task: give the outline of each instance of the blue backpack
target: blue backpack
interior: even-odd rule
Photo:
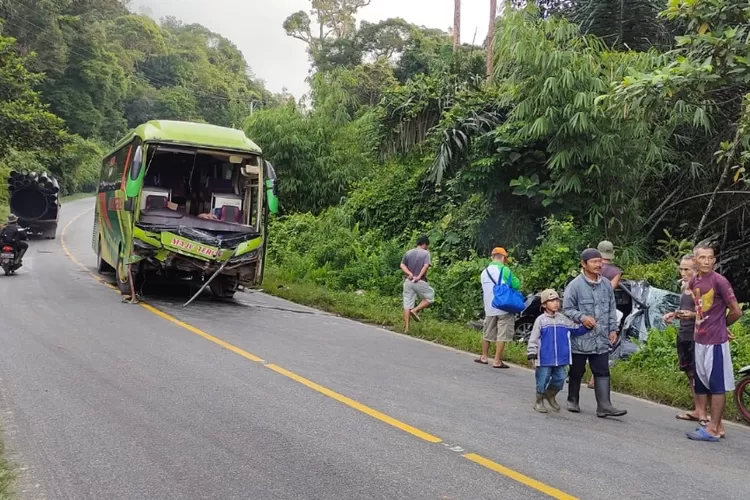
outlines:
[[[525,299],[521,293],[515,290],[507,283],[503,279],[505,267],[501,268],[499,284],[492,276],[487,267],[485,271],[490,279],[493,283],[493,299],[491,304],[493,308],[499,309],[511,313],[521,313],[525,308]]]

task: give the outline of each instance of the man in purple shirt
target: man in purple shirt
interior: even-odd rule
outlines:
[[[696,314],[695,325],[695,365],[694,388],[698,407],[703,409],[709,400],[711,404],[711,420],[705,428],[701,427],[687,434],[688,439],[703,441],[717,441],[725,435],[722,420],[725,405],[726,393],[734,390],[734,376],[729,344],[730,336],[728,328],[743,315],[731,286],[726,278],[713,270],[716,260],[713,248],[700,244],[694,251],[697,273],[688,283],[687,288],[692,292],[695,303]]]

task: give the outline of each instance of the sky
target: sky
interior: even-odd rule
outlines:
[[[199,23],[230,40],[240,49],[257,78],[263,80],[270,91],[279,93],[284,88],[298,99],[309,90],[305,80],[308,75],[310,66],[304,42],[287,36],[282,25],[287,16],[300,10],[310,11],[310,0],[131,0],[131,9],[137,12],[140,6],[147,6],[156,20],[169,15],[173,16],[188,24]],[[370,5],[362,9],[357,16],[359,21],[377,22],[392,17],[400,17],[411,23],[447,31],[453,24],[454,0],[372,0]],[[461,42],[481,44],[485,40],[489,19],[489,0],[462,0]]]

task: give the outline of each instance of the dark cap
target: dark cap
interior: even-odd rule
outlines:
[[[592,248],[586,248],[581,254],[581,260],[585,262],[586,261],[596,258],[602,258],[602,256],[598,249]]]

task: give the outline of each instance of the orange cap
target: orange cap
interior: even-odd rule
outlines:
[[[495,247],[492,251],[491,255],[493,256],[499,254],[507,257],[507,251],[502,247]]]

